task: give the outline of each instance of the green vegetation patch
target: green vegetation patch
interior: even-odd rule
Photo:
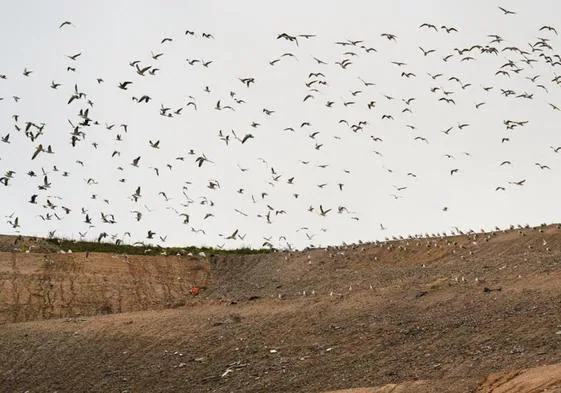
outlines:
[[[178,254],[183,255],[190,253],[195,255],[201,252],[208,254],[233,254],[237,255],[260,254],[275,252],[277,250],[268,248],[255,249],[249,248],[227,249],[223,249],[208,247],[163,247],[156,245],[151,245],[147,244],[141,245],[118,244],[106,242],[100,242],[78,241],[69,239],[57,238],[50,238],[45,240],[65,251],[70,250],[73,252],[86,252],[115,253],[133,255],[163,255],[161,254],[174,255]]]

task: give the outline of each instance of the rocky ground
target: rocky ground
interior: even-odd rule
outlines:
[[[251,255],[163,256],[135,256],[95,253],[61,253],[49,242],[25,238],[15,247],[13,237],[0,237],[0,391],[13,392],[328,392],[561,392],[561,230],[554,226],[439,238],[404,240],[326,249]],[[192,287],[201,288],[197,296],[192,293]]]

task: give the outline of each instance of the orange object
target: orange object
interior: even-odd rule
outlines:
[[[197,286],[192,286],[191,291],[190,291],[193,296],[195,296],[199,294],[200,292],[200,288]]]

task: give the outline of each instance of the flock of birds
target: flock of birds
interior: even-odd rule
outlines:
[[[215,247],[237,247],[248,244],[272,248],[288,248],[315,243],[324,232],[357,224],[369,213],[370,206],[349,206],[350,194],[363,192],[357,175],[365,159],[349,157],[344,145],[363,148],[392,188],[380,191],[386,204],[408,197],[430,175],[417,173],[417,162],[435,153],[422,148],[435,144],[445,147],[434,159],[450,179],[470,170],[470,160],[480,160],[472,149],[451,152],[447,148],[464,142],[483,111],[496,113],[487,103],[502,100],[507,106],[522,103],[539,111],[560,112],[561,103],[555,103],[555,90],[561,86],[561,75],[555,74],[561,58],[553,47],[558,33],[554,26],[538,26],[531,41],[517,46],[498,34],[488,34],[481,42],[457,46],[454,38],[463,28],[426,22],[418,25],[419,36],[428,42],[396,52],[390,45],[402,45],[399,33],[382,32],[370,42],[365,39],[342,39],[329,44],[330,52],[320,53],[314,43],[322,39],[314,34],[282,32],[270,40],[278,54],[269,59],[254,57],[261,70],[252,74],[223,76],[231,81],[226,88],[213,85],[212,80],[202,80],[182,102],[166,103],[166,98],[148,90],[146,80],[156,81],[168,71],[166,58],[176,42],[197,40],[199,47],[222,39],[210,32],[185,30],[183,35],[159,37],[157,47],[123,65],[119,76],[109,73],[84,81],[80,70],[86,50],[64,55],[65,81],[46,78],[32,66],[23,66],[20,74],[0,74],[0,108],[13,100],[12,114],[0,109],[0,194],[3,200],[26,200],[29,210],[16,212],[9,203],[2,204],[6,226],[16,233],[34,231],[37,223],[48,223],[50,236],[72,236],[70,228],[79,226],[78,238],[139,244],[164,244],[179,223],[190,243],[216,242]],[[20,113],[28,98],[2,88],[3,81],[16,79],[22,83],[42,75],[38,84],[53,91],[49,103],[72,113],[65,124],[52,124]],[[213,136],[211,144],[192,136],[186,147],[181,136],[160,131],[151,134],[142,129],[149,124],[107,118],[96,99],[96,89],[103,89],[103,101],[112,94],[132,111],[137,111],[165,129],[174,120]],[[497,150],[513,142],[534,119],[503,117],[499,133],[485,131]],[[269,104],[292,86],[282,86],[283,72],[302,74],[299,90],[287,93],[304,118],[293,115],[291,110]],[[544,145],[540,159],[532,163],[537,173],[554,169],[554,160],[561,151],[561,138]],[[518,178],[511,172],[500,172],[490,192],[507,192],[514,188],[531,186],[529,177]],[[181,67],[200,76],[217,66],[218,60],[189,55],[181,57]],[[364,74],[372,60],[401,82],[395,93],[379,87],[388,75]],[[265,73],[273,75],[278,87],[266,91],[272,100],[254,98]],[[430,34],[443,35],[453,48],[446,49],[429,47]],[[66,20],[58,26],[59,34],[68,35],[81,28]],[[515,18],[517,12],[499,7],[498,18]],[[384,51],[415,57],[415,62],[386,56]],[[500,159],[492,170],[515,165],[510,159]],[[227,215],[228,228],[213,222],[218,214]],[[220,128],[210,130],[205,119],[222,122]],[[440,118],[449,123],[437,131],[427,129],[437,127]],[[416,118],[417,112],[429,117],[427,125]],[[376,230],[386,231],[388,223],[378,222]],[[66,129],[65,143],[60,142],[60,129]],[[446,215],[451,206],[443,205],[438,212]],[[397,154],[395,144],[403,145],[405,153]],[[394,157],[384,149],[394,143]],[[393,159],[401,162],[399,169],[390,167]],[[459,76],[459,66],[472,78]],[[319,221],[337,215],[337,222]],[[5,158],[11,154],[18,156],[14,161]],[[281,221],[283,230],[272,229]],[[312,185],[308,179],[322,179]]]

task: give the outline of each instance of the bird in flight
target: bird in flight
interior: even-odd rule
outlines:
[[[516,12],[508,10],[500,6],[497,7],[505,14],[503,15],[510,15],[508,14],[512,15],[516,14]]]
[[[545,26],[543,26],[538,30],[541,31],[546,30],[554,32],[556,36],[558,34],[556,28],[555,28],[551,26],[543,25]]]
[[[435,30],[436,31],[438,31],[436,26],[432,24],[426,23],[424,23],[420,25],[419,28],[421,28],[425,27],[431,29],[431,28]]]
[[[419,48],[422,52],[424,56],[426,56],[430,54],[431,53],[437,52],[435,51],[437,50],[433,49],[426,50],[419,46]]]

